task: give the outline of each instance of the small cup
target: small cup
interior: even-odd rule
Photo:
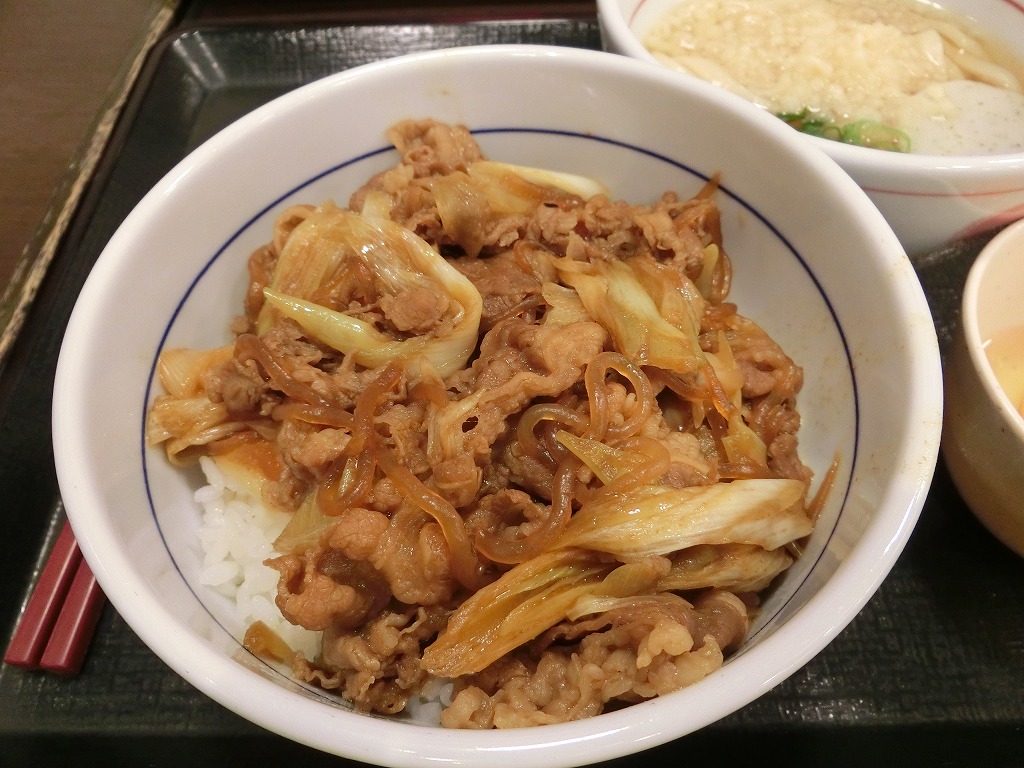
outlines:
[[[1019,555],[1024,554],[1024,417],[998,379],[986,351],[993,337],[1024,327],[1024,220],[1005,228],[984,247],[969,272],[963,293],[961,322],[948,354],[944,371],[945,403],[942,449],[951,477],[967,505],[989,531]],[[1024,357],[1024,335],[1015,352]]]

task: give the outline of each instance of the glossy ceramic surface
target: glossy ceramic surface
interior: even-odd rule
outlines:
[[[401,57],[325,78],[266,105],[217,134],[171,171],[127,218],[99,259],[73,312],[59,362],[54,401],[55,453],[61,492],[84,553],[113,604],[145,642],[176,671],[215,700],[272,731],[354,760],[389,765],[478,764],[482,753],[496,766],[553,766],[595,762],[653,746],[700,728],[751,701],[806,663],[851,620],[887,575],[917,520],[936,463],[941,415],[941,385],[935,332],[919,283],[896,238],[867,197],[829,158],[784,126],[737,97],[621,56],[560,48],[494,45]],[[428,724],[361,716],[322,693],[303,688],[242,650],[227,605],[198,584],[197,512],[191,498],[199,478],[175,470],[143,443],[143,415],[154,393],[154,360],[165,345],[210,346],[224,342],[246,286],[245,262],[251,250],[266,240],[275,211],[296,201],[344,200],[366,177],[396,161],[383,136],[387,126],[405,117],[429,117],[467,124],[492,158],[596,176],[620,198],[650,202],[668,188],[689,195],[719,172],[723,230],[736,275],[732,298],[804,366],[802,454],[818,478],[838,458],[838,479],[804,559],[776,586],[749,641],[723,669],[693,687],[642,705],[572,724],[501,733],[441,732]],[[514,70],[518,88],[511,91],[492,87]]]
[[[867,193],[889,223],[912,259],[949,242],[1000,227],[1024,216],[1024,152],[1000,155],[945,157],[881,152],[809,136],[805,139],[833,157]],[[597,0],[603,45],[608,50],[660,66],[641,42],[648,29],[681,0]],[[998,39],[1005,48],[1024,61],[1024,6],[1013,0],[945,0],[938,5],[965,15]],[[683,80],[693,76],[675,72]]]
[[[945,366],[947,396],[942,450],[951,475],[960,493],[979,520],[999,539],[1017,553],[1024,556],[1024,507],[1021,503],[1020,489],[1024,483],[1024,418],[997,379],[984,348],[1000,332],[1024,327],[1024,221],[1006,228],[983,249],[968,275],[962,301],[961,324]]]

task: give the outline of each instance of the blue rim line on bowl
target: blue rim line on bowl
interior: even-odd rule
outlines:
[[[286,199],[317,181],[343,169],[394,150],[389,144],[344,161],[314,175],[283,193],[252,216],[218,248],[198,273],[179,301],[166,326],[152,361],[144,397],[140,435],[141,464],[146,495],[156,528],[178,575],[215,624],[228,635],[232,634],[218,619],[189,583],[168,544],[158,518],[149,482],[148,457],[152,454],[145,441],[145,420],[156,379],[157,362],[177,318],[192,291],[215,262],[252,226]],[[827,307],[841,341],[850,373],[854,425],[853,446],[847,483],[838,512],[818,557],[823,556],[834,533],[850,492],[858,457],[860,410],[856,373],[846,336],[830,301],[819,280],[805,260],[785,236],[762,214],[723,183],[717,189],[758,219],[778,240],[799,263],[813,284]],[[642,154],[675,167],[706,183],[710,178],[691,167],[659,153],[627,143],[589,133],[585,134],[570,131],[521,127],[500,127],[470,130],[473,135],[507,134],[544,134],[609,144]],[[761,627],[744,640],[745,646],[770,624],[772,618],[783,611],[798,590],[802,581],[793,588],[793,595],[777,607],[776,612],[761,623]],[[337,700],[317,689],[303,685],[304,689],[331,703]],[[284,677],[291,679],[275,667],[259,659],[267,668]]]

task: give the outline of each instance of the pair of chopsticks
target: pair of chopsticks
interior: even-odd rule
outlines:
[[[81,552],[69,524],[65,521],[33,591],[20,618],[4,657],[4,662],[11,665],[63,675],[73,675],[81,669],[104,603],[104,596]]]

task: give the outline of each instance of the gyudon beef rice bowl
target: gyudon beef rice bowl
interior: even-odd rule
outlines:
[[[651,206],[618,201],[593,180],[486,159],[467,129],[426,120],[398,123],[388,132],[401,163],[368,180],[343,207],[327,200],[285,209],[249,261],[249,287],[229,345],[215,349],[166,349],[159,359],[160,394],[147,415],[147,440],[177,465],[201,465],[209,483],[196,494],[205,511],[200,537],[206,552],[205,584],[237,599],[246,648],[262,658],[289,665],[294,679],[337,693],[360,710],[392,714],[438,700],[442,726],[461,728],[502,728],[576,720],[676,690],[712,674],[743,641],[763,591],[799,556],[825,490],[811,493],[811,474],[798,455],[796,400],[803,371],[759,326],[728,301],[731,270],[719,223],[714,179],[688,199],[668,190]],[[232,538],[263,542],[247,563]]]

